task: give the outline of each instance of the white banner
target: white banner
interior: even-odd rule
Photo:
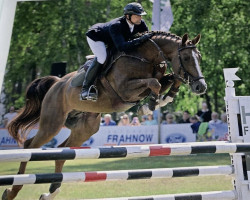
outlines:
[[[168,32],[173,22],[173,14],[171,8],[170,0],[154,0],[153,5],[152,22],[152,31],[159,30]]]
[[[244,140],[244,142],[250,142],[250,105],[250,97],[239,97],[239,103],[241,118],[242,131]]]
[[[193,133],[191,126],[191,124],[170,124],[168,125],[162,125],[161,128],[161,143],[180,143],[191,142],[195,142],[196,140],[196,135],[194,134]]]
[[[104,126],[106,127],[101,126],[98,132],[89,138],[82,146],[87,146],[91,147],[102,146],[133,145],[152,144],[158,144],[158,125],[144,126]],[[169,143],[190,142],[194,142],[196,137],[192,132],[190,125],[192,124],[174,124],[172,125],[161,125],[161,143]],[[0,149],[11,148],[18,148],[16,141],[9,135],[7,129],[0,129]],[[62,128],[58,135],[53,138],[50,142],[42,147],[56,147],[64,141],[66,140],[70,133],[70,130],[66,128]],[[29,138],[33,137],[36,133],[38,129],[33,129],[30,133],[28,137]]]

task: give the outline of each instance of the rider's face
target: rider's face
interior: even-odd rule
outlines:
[[[131,22],[137,25],[139,25],[141,23],[142,17],[143,16],[137,15],[132,15],[131,18]]]

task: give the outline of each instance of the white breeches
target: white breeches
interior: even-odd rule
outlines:
[[[105,42],[99,41],[95,41],[91,39],[88,37],[87,36],[87,41],[92,51],[97,58],[97,61],[101,64],[103,64],[105,62],[107,55],[106,47],[104,43]]]

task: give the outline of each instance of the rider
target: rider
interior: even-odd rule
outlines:
[[[140,3],[128,3],[124,8],[124,16],[114,19],[106,23],[99,23],[94,25],[90,28],[86,34],[88,43],[92,51],[96,57],[93,61],[92,65],[88,69],[85,76],[81,93],[81,100],[96,100],[97,98],[96,90],[90,91],[91,86],[93,83],[97,75],[99,70],[105,62],[107,55],[106,46],[111,47],[115,46],[118,51],[124,52],[128,52],[132,50],[137,46],[144,42],[152,36],[151,34],[145,34],[142,36],[133,40],[129,40],[134,34],[143,32],[148,31],[148,27],[142,19],[142,15],[147,15]]]

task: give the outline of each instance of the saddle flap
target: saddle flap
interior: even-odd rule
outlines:
[[[77,72],[73,77],[71,81],[71,86],[73,87],[77,87],[82,86],[83,82],[83,81],[85,77],[86,70],[85,70],[84,66],[81,66]]]
[[[86,57],[87,61],[82,65],[79,68],[77,72],[73,77],[71,82],[71,86],[76,87],[82,86],[83,80],[84,82],[85,74],[89,68],[87,67],[90,67],[92,63],[94,58],[95,58],[95,55],[89,55],[87,56]],[[105,75],[107,73],[108,69],[112,67],[111,65],[115,58],[118,57],[119,54],[115,53],[116,54],[112,54],[110,50],[109,52],[107,49],[107,57],[106,61],[103,66],[100,74]]]

